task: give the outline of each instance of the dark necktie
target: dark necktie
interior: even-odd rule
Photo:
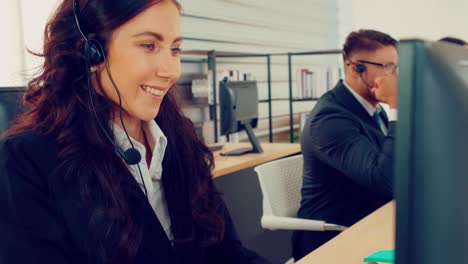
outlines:
[[[380,130],[381,128],[379,111],[375,111],[372,117],[375,122],[377,125]]]

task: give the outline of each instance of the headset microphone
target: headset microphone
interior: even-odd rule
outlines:
[[[122,116],[122,107],[120,94],[110,74],[105,56],[105,52],[100,42],[94,39],[88,39],[83,32],[80,25],[78,16],[79,10],[78,0],[74,0],[73,5],[74,16],[77,28],[80,34],[85,41],[84,50],[87,72],[87,76],[88,88],[90,99],[92,109],[94,113],[99,126],[109,141],[114,147],[117,153],[124,159],[127,164],[132,165],[138,164],[141,160],[141,156],[139,152],[135,149],[123,123]],[[109,135],[108,135],[100,121],[96,113],[91,91],[90,71],[90,67],[96,65],[100,64],[104,62],[106,66],[106,69],[115,88],[119,97],[120,117],[125,133],[131,145],[131,148],[124,152],[118,148]]]
[[[133,165],[138,164],[141,160],[141,156],[138,150],[135,149],[124,126],[124,131],[132,147],[124,152],[116,145],[112,139],[108,134],[101,123],[98,116],[95,108],[91,90],[90,65],[90,59],[87,55],[85,57],[87,72],[87,79],[88,89],[90,100],[91,106],[96,120],[100,128],[106,137],[113,146],[117,154],[129,165]],[[121,103],[119,99],[120,105],[120,111],[122,111]],[[85,44],[85,51],[87,50],[88,46]],[[120,95],[118,92],[119,98],[120,100]],[[120,115],[121,119],[123,117]],[[107,67],[107,61],[106,64]]]
[[[86,67],[87,83],[91,107],[98,125],[106,137],[113,146],[117,154],[129,165],[137,165],[144,190],[145,195],[148,199],[147,190],[139,164],[141,160],[141,154],[134,146],[129,136],[123,121],[122,112],[122,102],[120,93],[114,81],[110,72],[106,58],[104,49],[98,40],[94,39],[88,39],[81,29],[79,21],[79,9],[78,0],[73,0],[73,6],[74,18],[78,31],[85,41],[84,50],[84,54]],[[101,64],[104,63],[106,70],[119,98],[119,115],[122,127],[129,142],[131,147],[124,152],[117,146],[107,132],[99,119],[95,108],[92,94],[91,75],[90,68],[92,66]]]
[[[123,156],[127,164],[132,165],[138,164],[141,160],[141,155],[138,150],[134,148],[130,148],[123,153]]]

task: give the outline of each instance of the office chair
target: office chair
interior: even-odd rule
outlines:
[[[263,215],[261,219],[261,225],[264,229],[277,230],[296,230],[319,231],[344,231],[346,227],[338,225],[326,223],[325,221],[296,218],[299,207],[300,206],[303,170],[303,155],[297,155],[269,162],[255,167],[254,169],[258,176],[263,196]]]

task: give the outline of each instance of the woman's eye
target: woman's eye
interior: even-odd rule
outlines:
[[[155,49],[155,45],[153,44],[147,43],[143,43],[145,44],[141,44],[142,47],[146,49],[151,51]]]
[[[171,48],[171,50],[173,53],[177,53],[177,54],[181,53],[182,50],[179,46],[179,48]]]

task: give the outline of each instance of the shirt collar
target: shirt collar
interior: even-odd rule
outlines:
[[[163,132],[155,121],[145,122],[143,126],[143,129],[148,140],[149,145],[152,151],[152,159],[151,166],[153,167],[154,162],[161,163],[164,156],[165,150],[167,146],[167,139]],[[132,147],[128,140],[124,130],[118,125],[115,122],[111,121],[111,128],[114,134],[115,138],[115,144],[124,151]],[[130,138],[135,148],[140,152],[142,159],[140,162],[140,166],[146,156],[146,149],[144,145],[133,138],[131,136]],[[158,174],[156,178],[160,179],[162,175]],[[144,163],[146,164],[146,160]]]
[[[381,106],[378,104],[377,103],[375,107],[360,95],[355,91],[344,81],[343,82],[344,86],[346,87],[355,98],[363,107],[370,116],[373,116],[376,111],[379,113],[381,112]]]
[[[153,152],[153,156],[154,158],[155,154],[163,158],[167,144],[167,139],[163,132],[156,122],[154,121],[149,121],[143,128],[145,133],[148,138],[148,142]]]

